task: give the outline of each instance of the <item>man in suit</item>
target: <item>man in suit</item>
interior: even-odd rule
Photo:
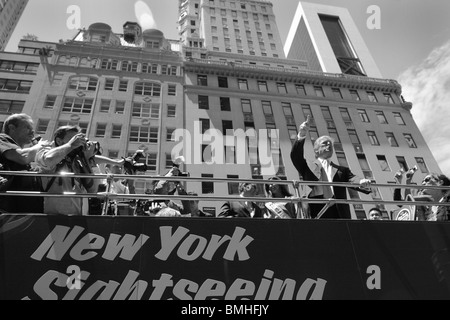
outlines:
[[[310,128],[310,116],[308,116],[306,121],[300,125],[297,140],[294,144],[291,151],[291,159],[295,167],[304,181],[342,182],[359,184],[363,188],[369,188],[371,181],[368,179],[361,179],[355,176],[347,167],[336,165],[330,160],[334,153],[333,138],[326,136],[321,136],[314,142],[315,161],[311,163],[306,160],[304,156],[304,146],[307,134]],[[311,190],[308,195],[308,198],[321,199],[347,199],[346,187],[334,186],[323,186],[310,186]],[[338,203],[329,207],[319,218],[336,219],[351,219],[350,209],[348,204]],[[309,205],[311,218],[316,218],[325,204],[320,203],[312,204]],[[353,188],[358,191],[363,192],[365,191],[359,188]]]
[[[232,217],[255,218],[264,218],[265,211],[259,207],[257,203],[250,201],[230,201],[232,202],[227,202],[222,205],[221,210],[218,216],[221,217]],[[239,192],[241,197],[247,198],[256,197],[257,195],[257,188],[256,184],[252,183],[239,183]]]

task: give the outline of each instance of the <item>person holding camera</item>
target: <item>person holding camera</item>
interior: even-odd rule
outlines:
[[[36,161],[37,167],[40,173],[59,173],[92,174],[92,169],[98,162],[123,165],[125,159],[115,160],[102,156],[98,142],[90,142],[81,131],[80,126],[62,126],[57,129],[54,135],[54,139],[52,144],[45,147],[38,152],[36,156]],[[61,194],[65,192],[84,193],[98,193],[99,183],[91,178],[76,178],[59,176],[61,177],[42,177],[42,185],[44,192]],[[87,203],[83,201],[83,198],[74,196],[75,197],[44,197],[44,214],[87,215],[89,212]]]
[[[50,142],[42,140],[37,141],[35,135],[33,119],[27,114],[21,113],[9,116],[5,121],[3,127],[3,133],[0,134],[0,170],[9,171],[34,171],[32,164],[35,160],[36,153]],[[2,195],[0,198],[0,213],[42,213],[43,207],[43,199],[40,197],[18,196],[12,196]],[[26,176],[0,175],[0,192],[13,191],[40,191],[40,180],[34,175]]]

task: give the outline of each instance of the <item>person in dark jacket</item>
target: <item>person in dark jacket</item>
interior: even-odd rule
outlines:
[[[255,218],[264,218],[266,210],[261,208],[256,202],[250,201],[230,201],[223,204],[221,208],[221,212],[219,213],[218,217],[232,217]],[[239,184],[239,192],[241,197],[247,198],[256,197],[257,195],[257,185],[253,183],[248,183],[244,182]]]
[[[334,154],[333,139],[327,136],[321,136],[314,142],[315,161],[310,162],[305,159],[304,152],[304,146],[307,134],[310,128],[310,118],[309,114],[307,120],[299,126],[299,131],[297,139],[294,143],[291,152],[291,159],[300,176],[306,181],[341,182],[359,184],[360,188],[355,187],[354,189],[361,192],[368,192],[361,188],[370,188],[371,180],[357,177],[349,168],[332,163],[331,158]],[[320,212],[320,218],[337,219],[351,219],[350,207],[346,203],[338,203],[330,206],[326,211],[321,213],[321,211],[325,204],[319,203],[310,204],[310,218],[316,218]],[[321,199],[347,199],[346,187],[322,185],[323,186],[310,186],[311,190],[308,195],[308,198]]]

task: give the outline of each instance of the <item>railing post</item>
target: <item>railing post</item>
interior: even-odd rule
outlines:
[[[105,197],[102,210],[102,216],[106,216],[108,212],[109,202],[109,194],[111,190],[111,187],[113,179],[114,176],[112,174],[108,174],[107,177],[106,182],[107,180],[107,188]],[[118,215],[116,211],[114,215]]]
[[[301,200],[296,204],[297,210],[297,218],[302,219],[310,219],[309,215],[307,211],[308,210],[304,210]],[[300,190],[299,190],[301,186],[300,181],[293,181],[293,185],[295,192],[297,198],[301,199],[301,194]]]

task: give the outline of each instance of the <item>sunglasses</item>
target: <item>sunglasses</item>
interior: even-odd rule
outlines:
[[[427,183],[431,181],[437,181],[437,179],[431,176],[428,176],[424,178],[422,182],[425,183]]]

